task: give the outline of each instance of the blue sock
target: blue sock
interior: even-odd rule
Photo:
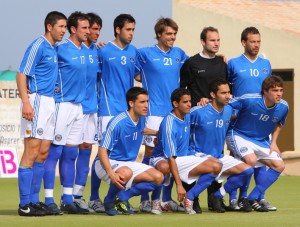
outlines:
[[[110,187],[109,188],[106,196],[104,200],[104,203],[109,203],[114,202],[117,195],[120,191],[124,191],[120,189],[117,186],[112,183],[110,183]]]
[[[149,165],[150,159],[150,158],[145,155],[144,156],[144,157],[142,161],[143,164]]]
[[[80,149],[79,147],[79,151],[76,163],[76,169],[75,182],[74,189],[73,194],[74,192],[74,198],[81,198],[82,196],[83,191],[86,184],[87,179],[89,171],[89,164],[91,153],[92,148],[84,149]]]
[[[44,163],[34,162],[33,169],[32,167],[33,173],[31,188],[31,193],[30,197],[31,203],[35,204],[39,202],[39,195],[41,187],[43,177],[44,173]]]
[[[72,196],[75,173],[75,161],[78,155],[78,147],[76,146],[64,146],[60,160],[61,162],[60,175],[62,175],[62,180],[61,185],[63,185],[63,194],[62,199],[64,204],[69,204],[73,202],[73,194]]]
[[[238,174],[233,175],[229,176],[226,183],[218,191],[214,193],[215,196],[219,198],[223,198],[227,192],[228,193],[229,193],[239,188],[244,185],[244,184],[251,175],[252,177],[253,172],[253,168],[249,168]]]
[[[172,200],[172,189],[174,181],[173,177],[171,177],[170,180],[170,184],[167,186],[163,185],[162,188],[162,201],[164,202]]]
[[[47,188],[48,189],[52,190],[52,194],[53,194],[55,180],[55,176],[56,166],[58,161],[60,157],[62,152],[63,147],[64,146],[51,144],[49,151],[48,156],[44,164],[44,178],[43,176],[44,184],[44,188],[47,192]],[[48,196],[46,192],[45,195],[45,204],[48,205],[51,203],[54,203],[54,200],[53,195],[49,195]]]
[[[156,188],[160,186],[160,184],[156,184],[152,182],[140,182],[134,185],[129,189],[125,191],[125,190],[120,191],[120,192],[118,195],[119,199],[122,201],[126,201],[130,199],[130,198],[134,196],[141,195],[141,193],[146,192],[152,191],[156,189]]]
[[[234,199],[237,199],[237,190],[233,190],[229,195],[229,202]]]
[[[30,198],[31,184],[33,175],[33,171],[32,168],[24,168],[20,166],[18,170],[18,183],[20,199],[20,206],[22,207],[30,203]]]
[[[258,199],[259,195],[269,188],[278,178],[280,176],[281,172],[279,172],[271,168],[269,168],[263,175],[265,176],[261,179],[264,179],[264,181],[258,184],[257,183],[255,187],[252,191],[248,196],[248,200],[253,200]]]
[[[149,199],[149,193],[147,192],[142,192],[141,195],[141,201],[140,199],[141,203],[143,201],[148,201]]]
[[[101,182],[101,181],[97,175],[95,171],[95,159],[92,165],[91,174],[91,190],[90,201],[96,200],[100,198],[99,195],[99,190]]]
[[[191,200],[194,200],[195,197],[199,196],[199,194],[209,186],[210,186],[212,182],[213,182],[216,177],[216,175],[210,173],[206,173],[206,174],[201,175],[198,180],[196,184],[187,192],[187,198]]]
[[[253,168],[251,168],[252,170],[247,169],[253,173],[245,177],[244,183],[243,184],[240,188],[240,192],[239,197],[240,199],[245,198],[247,198],[247,194],[251,179],[254,171]]]
[[[267,170],[266,166],[260,166],[262,167],[254,168],[254,175],[255,183],[258,184],[263,183],[261,182],[265,180],[261,177]],[[263,192],[263,193],[259,195],[258,200],[259,202],[262,199],[264,199],[265,192]]]
[[[160,198],[161,193],[163,185],[161,184],[154,190],[153,191],[151,197],[152,201],[155,200],[159,200]]]

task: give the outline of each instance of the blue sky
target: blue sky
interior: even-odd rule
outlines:
[[[67,16],[74,11],[78,10],[84,12],[94,12],[101,16],[103,23],[103,28],[100,36],[99,41],[108,41],[113,39],[113,21],[115,17],[121,13],[130,13],[137,21],[134,39],[132,43],[137,47],[149,46],[156,43],[154,31],[153,27],[157,19],[161,16],[168,17],[172,17],[172,0],[153,0],[149,1],[141,0],[127,0],[125,1],[119,0],[52,0],[1,0],[1,5],[0,22],[1,32],[0,39],[1,43],[0,48],[0,70],[18,70],[21,61],[28,44],[40,35],[44,34],[44,27],[43,22],[45,17],[48,12],[55,10],[62,12]],[[65,37],[70,36],[66,33]]]

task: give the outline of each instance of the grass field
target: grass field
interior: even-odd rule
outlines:
[[[102,214],[76,215],[49,216],[43,217],[20,217],[17,213],[17,209],[19,201],[18,194],[17,179],[0,179],[0,193],[1,197],[0,204],[0,227],[21,226],[28,227],[33,227],[37,226],[42,227],[52,226],[59,227],[61,226],[66,227],[70,226],[74,227],[79,226],[107,226],[112,227],[117,226],[128,227],[143,227],[154,226],[158,227],[165,226],[175,227],[180,226],[188,227],[195,226],[229,226],[233,227],[256,226],[270,226],[275,227],[280,226],[284,227],[289,226],[300,226],[300,177],[296,177],[282,176],[269,190],[267,194],[267,199],[278,208],[278,211],[265,213],[251,212],[252,213],[230,212],[220,214],[207,211],[206,191],[200,197],[201,205],[204,212],[201,214],[194,215],[167,213],[160,215],[145,214],[125,215],[120,215],[112,217]],[[60,190],[58,181],[56,182],[55,197],[58,203]],[[131,198],[131,202],[134,207],[138,207],[139,201],[139,197]],[[107,188],[107,184],[102,184],[101,189],[101,198],[103,198]],[[85,198],[88,199],[90,189],[88,186],[85,191]],[[229,200],[226,196],[225,201]],[[174,199],[175,197],[174,190],[173,190]],[[91,184],[88,181],[87,185]]]

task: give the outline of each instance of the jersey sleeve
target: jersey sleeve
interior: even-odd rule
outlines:
[[[227,78],[229,83],[232,83],[233,71],[232,61],[230,59],[227,66]]]
[[[118,139],[120,134],[120,124],[114,124],[114,120],[111,120],[108,125],[107,128],[106,132],[105,132],[102,140],[101,141],[99,146],[102,147],[106,148],[108,150],[112,150],[115,143]]]
[[[36,64],[37,65],[38,65],[42,59],[43,55],[43,49],[38,39],[37,41],[32,43],[27,49],[25,53],[20,67],[19,72],[31,77],[35,75]]]
[[[189,60],[187,60],[183,65],[181,68],[180,73],[180,87],[182,88],[186,88],[188,85],[191,79],[190,77],[191,77],[190,67],[189,64]]]
[[[171,157],[176,157],[177,155],[177,146],[175,134],[173,127],[173,118],[168,116],[165,122],[164,120],[159,130],[159,139],[162,145],[163,150],[164,154],[164,157],[167,159]]]

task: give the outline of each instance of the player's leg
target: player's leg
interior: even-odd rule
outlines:
[[[224,156],[224,157],[220,159],[223,163],[222,174],[219,175],[218,180],[225,180],[227,177],[227,182],[216,192],[212,195],[214,196],[221,199],[226,195],[224,194],[229,193],[245,185],[249,186],[248,185],[253,173],[253,168],[246,164],[230,156]],[[243,211],[250,212],[252,209],[250,205],[248,203],[244,202],[239,210]],[[248,200],[243,200],[246,201]]]

